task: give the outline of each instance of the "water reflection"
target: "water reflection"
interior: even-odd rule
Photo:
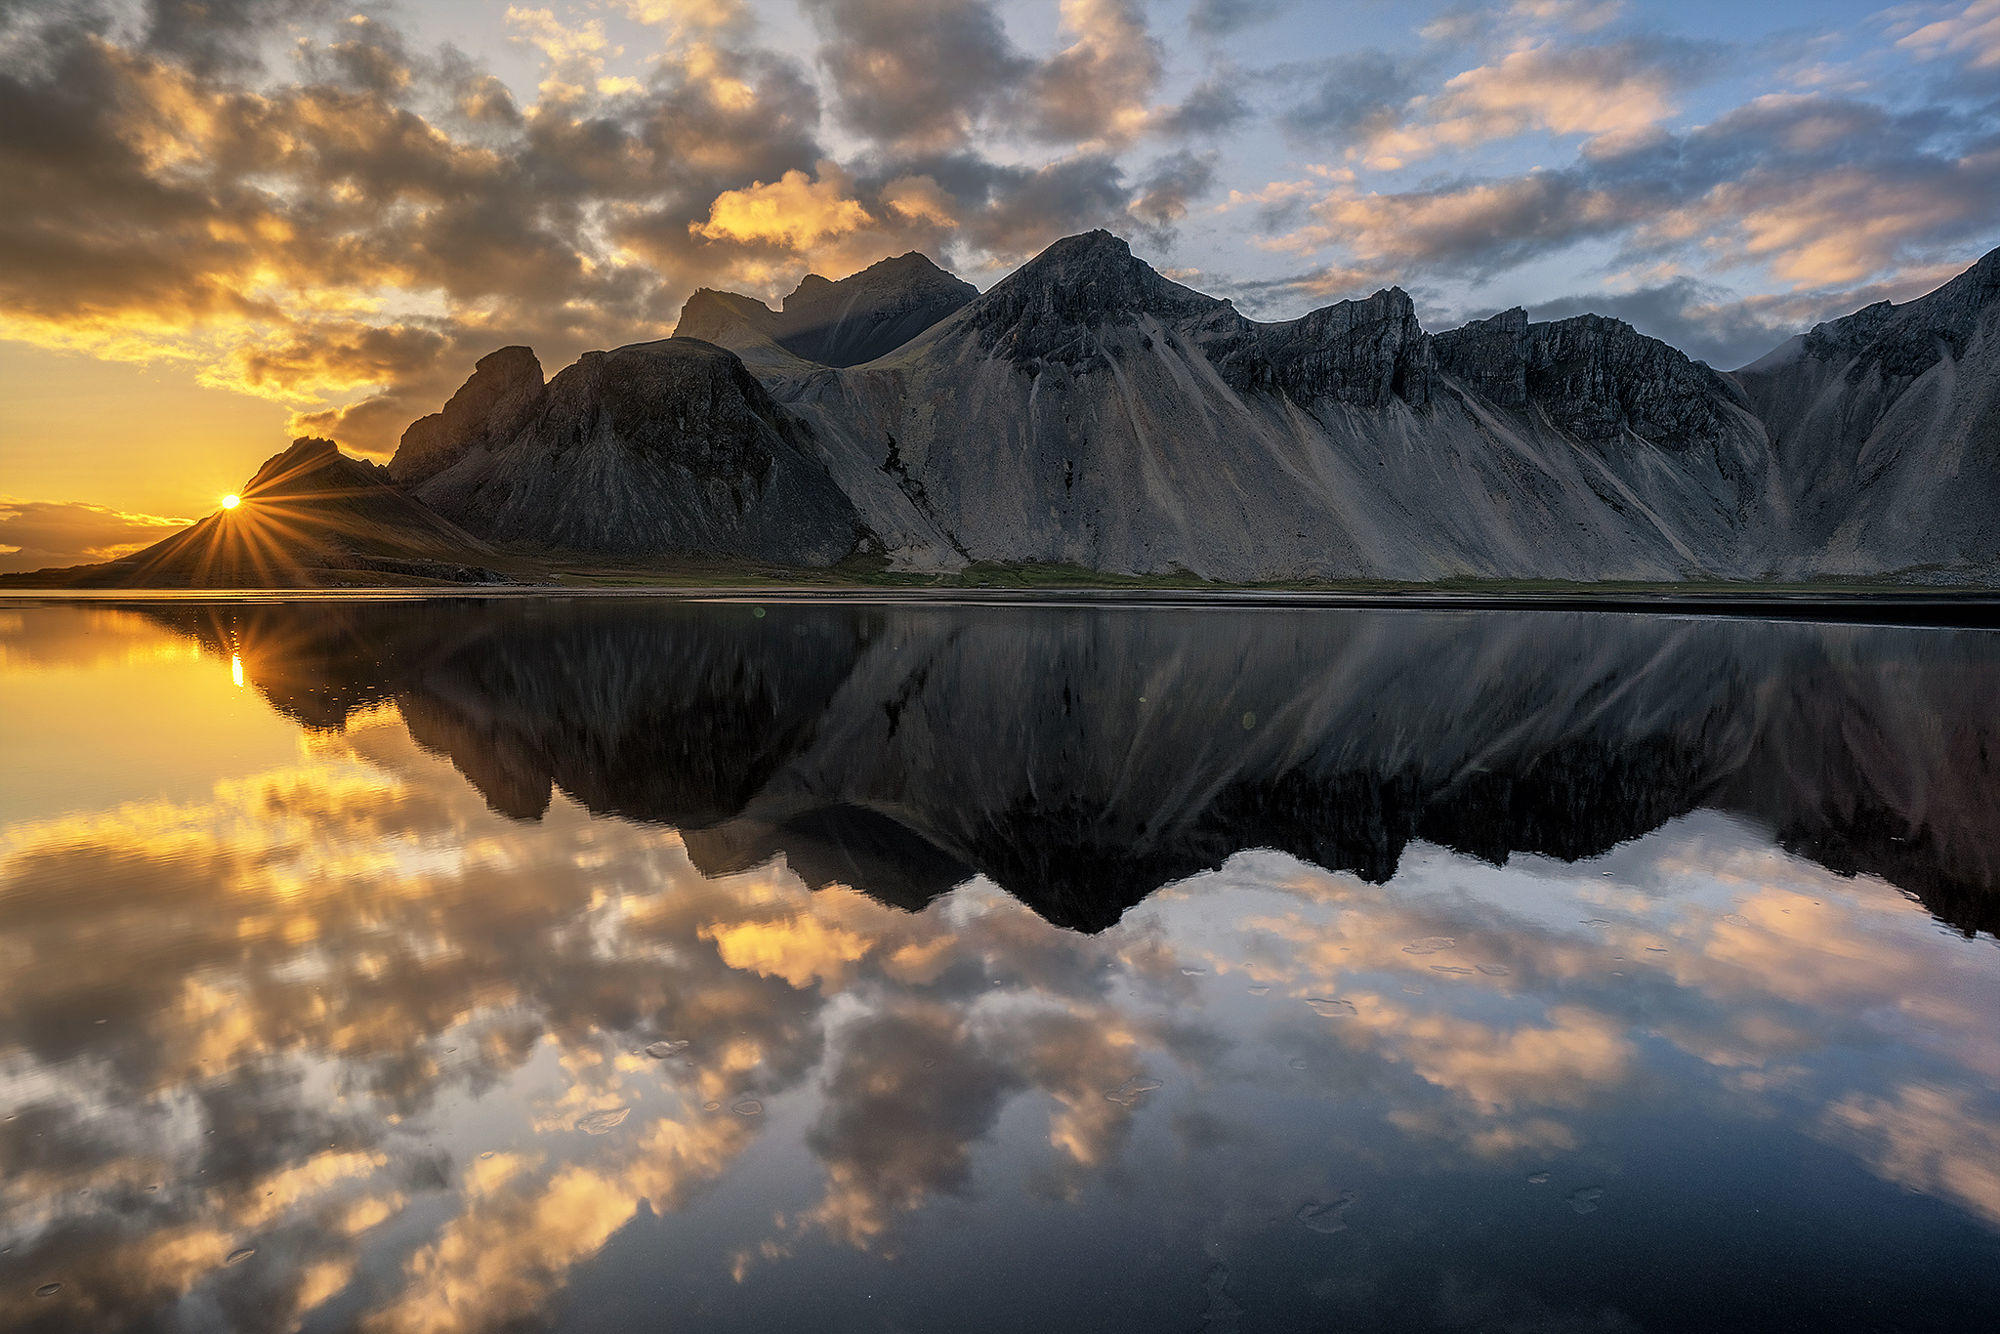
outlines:
[[[1551,615],[1342,615],[466,603],[7,613],[0,685],[51,672],[67,680],[103,799],[76,809],[7,811],[0,852],[0,1328],[469,1330],[526,1327],[1627,1328],[1961,1326],[2000,1296],[2000,959],[1994,950],[1998,645],[1984,634]],[[197,799],[120,788],[124,748],[152,752],[141,716],[186,733],[181,644],[222,683],[214,729],[240,738],[248,713],[294,720],[282,759],[188,749]]]
[[[1344,614],[712,607],[361,605],[159,613],[225,660],[241,660],[272,705],[310,727],[339,727],[355,709],[392,701],[418,743],[450,758],[500,814],[539,817],[557,789],[592,812],[674,825],[709,874],[758,865],[779,854],[812,885],[839,882],[914,908],[981,872],[1063,927],[1100,930],[1163,883],[1214,867],[1242,848],[1273,848],[1374,882],[1389,879],[1413,839],[1499,862],[1520,851],[1571,859],[1594,855],[1700,806],[1739,813],[1772,830],[1776,842],[1841,872],[1882,874],[1966,932],[2000,927],[2000,663],[1992,634],[1579,614]]]

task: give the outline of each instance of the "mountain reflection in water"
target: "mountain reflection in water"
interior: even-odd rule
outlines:
[[[975,1328],[1959,1328],[2000,1299],[2000,636],[1985,633],[1557,613],[1358,613],[461,601],[0,610],[0,693],[14,774],[0,797],[0,1327],[28,1329]]]

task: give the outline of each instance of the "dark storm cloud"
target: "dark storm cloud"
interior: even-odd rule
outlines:
[[[1150,101],[1162,75],[1162,49],[1147,27],[1145,10],[1131,0],[1073,0],[1062,7],[1062,47],[1039,61],[1024,54],[1009,40],[994,0],[802,0],[820,36],[818,54],[835,108],[845,123],[887,147],[930,152],[964,145],[979,130],[1024,131],[1039,139],[1062,144],[1127,143],[1149,129]],[[1230,108],[1213,90],[1189,115],[1212,122]]]
[[[397,378],[433,361],[448,345],[448,337],[437,329],[405,324],[383,326],[357,323],[341,328],[328,325],[313,326],[310,336],[262,343],[243,350],[233,363],[237,378],[248,385],[291,384],[328,374],[345,383],[374,382]]]
[[[332,0],[148,0],[141,9],[146,48],[176,58],[199,70],[254,61],[259,44],[267,34],[291,24],[327,17],[337,9]]]
[[[523,329],[562,351],[660,334],[685,292],[706,276],[701,255],[664,274],[594,250],[591,230],[628,215],[652,215],[685,235],[719,192],[817,161],[818,94],[796,63],[759,50],[706,46],[699,61],[662,61],[639,91],[578,101],[547,98],[523,114],[494,80],[451,53],[414,57],[398,32],[372,20],[337,24],[330,38],[298,45],[300,82],[249,83],[219,69],[218,50],[181,35],[192,11],[172,8],[150,22],[147,46],[118,46],[95,21],[47,21],[33,28],[35,57],[0,67],[0,170],[35,206],[0,214],[0,305],[16,318],[87,333],[114,353],[160,329],[264,329],[258,345],[231,351],[208,378],[258,393],[305,394],[373,380],[398,386],[352,414],[333,409],[312,419],[358,447],[384,449],[399,432],[382,409],[405,410],[449,385],[435,364],[445,350]],[[434,291],[453,313],[372,333],[288,295],[332,289]],[[293,17],[306,11],[282,7],[257,12]]]
[[[1108,155],[1089,154],[1066,159],[1035,170],[995,166],[988,171],[982,210],[965,221],[960,233],[974,247],[998,255],[1025,258],[1058,238],[1097,226],[1114,226],[1123,218],[1129,197],[1120,165]]]
[[[417,59],[407,50],[400,32],[384,24],[363,18],[349,24],[345,39],[311,47],[306,51],[307,69],[322,81],[343,83],[391,98],[409,87],[418,74]]]

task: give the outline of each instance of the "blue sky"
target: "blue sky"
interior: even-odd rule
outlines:
[[[2000,0],[1743,4],[1708,0],[1513,0],[1485,5],[1289,0],[575,0],[346,4],[323,0],[32,0],[0,9],[0,167],[16,189],[0,231],[0,376],[33,389],[0,409],[0,496],[183,511],[303,430],[379,457],[496,345],[527,341],[553,369],[583,351],[661,335],[697,285],[782,297],[808,269],[833,276],[918,248],[984,287],[1060,235],[1108,226],[1161,268],[1268,319],[1400,283],[1434,330],[1518,303],[1543,316],[1599,309],[1728,368],[1821,318],[1928,290],[2000,242]]]

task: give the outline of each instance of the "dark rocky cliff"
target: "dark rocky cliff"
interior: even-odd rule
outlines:
[[[533,418],[503,448],[467,454],[416,486],[417,495],[483,537],[534,548],[635,558],[675,555],[723,555],[807,565],[831,563],[852,551],[865,535],[853,508],[813,453],[809,429],[779,407],[735,355],[694,339],[672,339],[585,356],[550,382]]]
[[[1418,323],[1413,302],[1400,288],[1379,291],[1367,299],[1339,302],[1282,325],[1262,326],[1240,319],[1205,346],[1223,379],[1241,392],[1279,392],[1302,404],[1333,401],[1380,409],[1396,398],[1417,406],[1429,401],[1436,358],[1431,342]]]
[[[476,364],[474,373],[439,412],[420,419],[405,430],[390,468],[392,478],[407,485],[417,484],[455,464],[469,452],[494,450],[511,442],[540,406],[544,388],[543,369],[531,348],[513,345],[487,355]]]
[[[1551,323],[1531,323],[1518,307],[1434,338],[1438,367],[1472,393],[1502,408],[1538,407],[1560,429],[1580,440],[1603,444],[1628,433],[1655,445],[1681,446],[1704,441],[1734,427],[1735,410],[1747,405],[1741,391],[1727,378],[1660,341],[1640,334],[1625,322],[1589,314]]]
[[[2000,397],[2000,250],[1940,288],[1903,306],[1880,302],[1845,318],[1822,324],[1733,375],[1766,428],[1794,530],[1795,561],[1811,569],[1956,581],[1993,580],[2000,560]]]

